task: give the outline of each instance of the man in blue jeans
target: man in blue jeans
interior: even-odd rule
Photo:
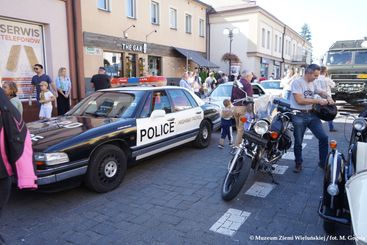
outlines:
[[[300,111],[292,116],[292,122],[294,129],[294,143],[295,165],[294,173],[298,173],[302,171],[302,143],[306,128],[310,129],[312,133],[316,136],[319,142],[319,167],[323,169],[328,153],[328,137],[324,131],[321,121],[313,112],[312,107],[315,104],[325,105],[329,103],[333,104],[334,102],[326,91],[318,90],[312,82],[317,79],[320,73],[320,67],[315,64],[311,64],[306,68],[304,76],[294,81],[291,86],[290,105],[292,109]],[[317,94],[323,98],[317,99],[313,96]]]

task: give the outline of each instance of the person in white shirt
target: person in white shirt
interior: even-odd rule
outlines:
[[[314,83],[318,90],[322,90],[327,92],[328,96],[331,97],[331,88],[334,88],[335,86],[335,82],[331,79],[328,76],[328,72],[327,67],[323,66],[321,66],[320,69],[320,76],[316,79]],[[330,132],[336,132],[338,131],[334,128],[333,121],[328,121],[329,129]]]
[[[179,86],[182,87],[186,88],[191,91],[193,91],[193,89],[189,82],[189,76],[188,72],[185,72],[182,77],[179,83]]]
[[[55,101],[55,97],[52,92],[51,93],[48,89],[48,83],[45,81],[41,81],[40,83],[40,87],[41,91],[40,94],[40,98],[39,103],[41,104],[39,116],[40,119],[50,119],[51,117],[52,111],[53,105],[52,107],[52,102]]]
[[[287,100],[290,100],[291,93],[291,89],[292,83],[295,79],[299,78],[299,75],[295,72],[295,68],[292,67],[287,70],[287,74],[281,81],[281,85],[283,88],[283,98]]]

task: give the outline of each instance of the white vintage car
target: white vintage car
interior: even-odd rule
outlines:
[[[265,91],[263,87],[259,84],[255,83],[252,83],[254,103],[254,109],[255,113],[261,112],[265,112],[268,116],[269,115],[272,108],[272,99],[270,94]],[[214,89],[210,95],[210,96],[205,99],[205,102],[214,104],[218,105],[221,109],[224,108],[223,101],[225,99],[230,99],[232,91],[233,86],[233,82],[226,82],[228,83],[221,84],[216,88]]]

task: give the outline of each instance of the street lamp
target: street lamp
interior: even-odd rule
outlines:
[[[145,36],[146,38],[146,43],[148,39],[148,35],[149,36],[153,33],[157,33],[157,30],[154,30],[152,31]]]
[[[123,31],[123,35],[126,40],[128,37],[127,31],[131,28],[135,28],[135,25],[130,25],[128,28]]]
[[[230,55],[232,51],[232,43],[234,35],[235,34],[239,33],[239,29],[236,27],[232,28],[226,28],[223,30],[223,34],[226,35],[228,35],[228,37],[230,41],[229,50]],[[231,76],[231,59],[229,59],[229,69],[228,76]]]

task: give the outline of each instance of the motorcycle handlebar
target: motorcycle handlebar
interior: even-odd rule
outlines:
[[[247,97],[245,97],[241,99],[236,99],[232,102],[234,103],[243,102],[251,103],[255,103],[254,102],[252,97],[245,96]]]

